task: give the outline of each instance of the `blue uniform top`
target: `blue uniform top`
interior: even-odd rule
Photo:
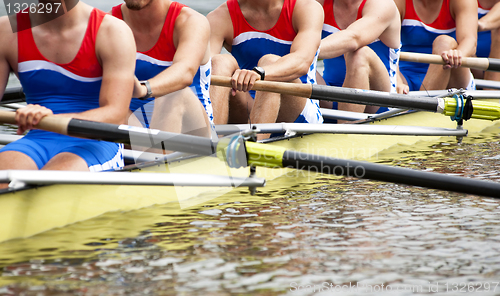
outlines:
[[[385,66],[388,72],[391,83],[391,92],[396,92],[396,85],[397,81],[396,72],[399,59],[399,48],[391,48],[386,45],[380,40],[377,40],[368,45],[378,56]],[[338,57],[324,60],[324,69],[323,78],[328,85],[338,86],[342,86],[345,78],[346,68],[344,56],[340,56]],[[325,0],[323,5],[324,9],[325,17],[322,34],[322,38],[325,38],[330,35],[341,30],[336,22],[334,15],[333,5],[334,0]],[[362,11],[367,0],[364,0],[360,5],[358,9],[357,19],[362,18]]]
[[[239,4],[237,0],[228,0],[227,5],[231,18],[233,26],[233,39],[231,53],[237,61],[241,69],[252,69],[258,65],[258,61],[266,54],[272,54],[280,56],[284,56],[290,53],[292,43],[297,34],[293,28],[292,19],[293,11],[296,0],[285,0],[279,19],[272,29],[264,31],[258,30],[249,25],[241,11]],[[309,100],[301,114],[295,122],[322,123],[323,119],[319,109],[319,104],[317,100]],[[316,84],[316,69],[318,50],[310,67],[308,73],[300,78],[303,83]],[[255,92],[251,92],[252,96]]]
[[[137,52],[135,76],[140,80],[147,80],[152,78],[162,72],[173,64],[173,59],[176,52],[173,39],[173,34],[176,20],[182,9],[187,6],[176,2],[172,2],[169,8],[160,37],[153,48],[145,52]],[[209,119],[213,124],[213,110],[209,95],[209,91],[211,75],[211,60],[204,65],[201,65],[196,74],[190,87],[193,92],[197,96],[204,107]],[[146,104],[152,102],[155,97],[144,100],[143,101],[133,97],[130,108],[132,112]],[[112,8],[112,15],[123,20],[121,8],[122,4]],[[147,118],[151,118],[152,112],[152,108],[148,108],[146,117],[144,118],[146,126],[148,126]],[[146,108],[151,106],[154,104],[149,104]]]
[[[491,46],[491,31],[480,31],[482,32],[478,32],[477,44],[476,55],[478,57],[489,57]],[[482,8],[478,1],[478,20],[487,14],[491,10]]]

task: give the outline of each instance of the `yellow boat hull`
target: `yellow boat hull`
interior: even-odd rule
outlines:
[[[178,203],[181,208],[189,207],[223,195],[233,190],[248,191],[244,189],[195,187],[179,187],[120,185],[60,185],[56,184],[0,194],[0,243],[12,239],[29,237],[42,232],[99,216],[107,212],[120,211],[129,211],[159,204]],[[387,136],[342,134],[312,134],[276,142],[272,144],[299,151],[341,158],[371,161],[377,162],[391,156],[391,151],[406,149],[419,145],[428,146],[439,141],[455,141],[454,137]],[[181,173],[203,173],[244,177],[249,175],[249,169],[230,169],[224,163],[213,157],[196,158],[142,169],[134,172]],[[456,124],[447,117],[437,114],[421,112],[417,112],[380,121],[372,124],[426,126],[455,128]],[[257,168],[257,176],[268,179],[268,186],[258,190],[265,191],[278,187],[284,188],[294,183],[301,175],[286,169]],[[469,120],[463,127],[469,130],[469,135],[477,134],[488,128],[499,128],[495,122],[478,120]],[[305,178],[308,174],[302,173]]]

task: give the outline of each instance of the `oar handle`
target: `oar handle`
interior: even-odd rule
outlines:
[[[71,118],[62,117],[54,116],[47,116],[42,119],[36,127],[38,129],[49,131],[66,135],[68,135],[68,126]],[[13,124],[17,125],[17,122],[15,118],[15,112],[5,111],[0,110],[0,123],[4,123]]]
[[[495,71],[500,71],[500,59],[485,58],[463,57],[462,60],[462,67],[484,70]],[[408,52],[400,52],[400,60],[404,61],[413,62],[433,64],[439,64],[444,65],[445,63],[440,55],[432,54],[428,54]]]
[[[263,91],[279,93],[281,94],[295,96],[309,98],[311,97],[312,90],[312,86],[309,84],[289,83],[269,81],[256,81],[252,89],[258,91]],[[213,75],[211,78],[211,84],[217,86],[232,88],[231,78],[222,76]]]

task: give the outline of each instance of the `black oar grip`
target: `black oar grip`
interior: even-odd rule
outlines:
[[[2,104],[12,103],[23,102],[25,99],[25,95],[23,91],[22,87],[13,87],[6,89],[4,93],[3,98],[0,100]]]
[[[489,65],[488,66],[487,70],[490,71],[500,71],[500,59],[488,58]]]

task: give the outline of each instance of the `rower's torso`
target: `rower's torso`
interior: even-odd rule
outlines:
[[[195,12],[190,8],[182,4],[171,1],[168,1],[168,5],[161,7],[157,7],[156,10],[164,12],[159,15],[160,16],[144,18],[132,11],[127,13],[127,17],[122,14],[119,18],[124,20],[131,29],[136,43],[137,51],[141,53],[149,53],[156,47],[166,46],[173,50],[171,54],[167,54],[168,61],[172,61],[179,44],[180,36],[184,25],[191,22],[190,18]],[[201,64],[205,64],[211,59],[208,47]],[[125,8],[122,4],[122,13]],[[158,44],[161,42],[167,43],[165,44]],[[137,18],[132,21],[131,18]],[[172,22],[174,25],[171,29]],[[161,36],[166,34],[169,36]],[[160,2],[153,2],[153,4]],[[173,11],[178,9],[180,11]]]
[[[270,1],[270,6],[257,5],[254,3],[263,2],[265,1],[239,0],[238,2],[242,13],[246,21],[249,25],[257,30],[262,31],[267,31],[273,28],[277,23],[281,15],[283,7],[285,0],[276,0]]]
[[[430,1],[420,0],[413,0],[413,5],[416,13],[423,23],[430,24],[434,22],[438,17],[440,13],[443,4],[443,0],[434,0]]]
[[[487,10],[491,9],[496,3],[500,2],[500,0],[478,0],[478,3],[479,7]]]
[[[36,46],[34,50],[38,50],[42,56],[51,62],[58,64],[69,64],[74,60],[80,51],[85,37],[88,32],[89,19],[93,8],[83,3],[71,10],[73,19],[71,23],[63,26],[58,25],[54,26],[53,21],[36,26],[30,29]],[[3,49],[6,54],[6,57],[13,71],[17,74],[18,70],[18,32],[13,33],[11,25],[8,17],[2,17],[1,25]]]
[[[380,5],[380,1],[387,1],[385,0],[333,0],[333,16],[338,27],[338,29],[343,30],[349,27],[353,23],[365,14],[367,13],[367,10],[373,9],[373,6]],[[392,21],[377,38],[389,48],[399,48],[400,44],[400,23],[398,11],[394,3],[390,0],[389,3],[394,6],[392,11],[385,12],[391,14]],[[325,0],[317,1],[323,5],[324,5]]]

